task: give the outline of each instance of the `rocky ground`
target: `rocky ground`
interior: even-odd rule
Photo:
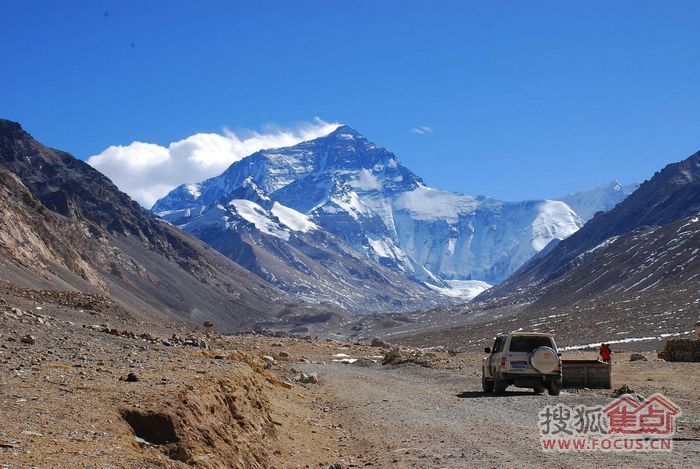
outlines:
[[[609,403],[611,390],[566,390],[558,398],[511,390],[502,398],[480,392],[480,352],[404,349],[398,354],[379,341],[354,342],[330,339],[270,337],[260,335],[210,336],[173,324],[152,324],[136,321],[122,314],[110,316],[108,308],[80,309],[66,300],[48,302],[5,296],[0,302],[0,465],[11,467],[177,467],[191,465],[206,467],[328,467],[334,463],[347,467],[421,467],[546,466],[569,467],[591,465],[650,467],[667,466],[690,467],[700,459],[700,369],[697,363],[668,363],[646,352],[646,360],[629,362],[629,354],[617,347],[612,387],[628,386],[643,396],[662,391],[684,411],[672,453],[596,454],[543,454],[538,446],[537,414],[546,403],[561,402],[569,405]]]

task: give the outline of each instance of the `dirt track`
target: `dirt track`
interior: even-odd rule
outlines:
[[[464,371],[428,369],[414,365],[361,367],[334,363],[322,365],[301,365],[302,370],[319,373],[323,382],[316,392],[320,399],[324,399],[333,407],[331,416],[349,432],[348,447],[342,460],[345,464],[370,465],[382,467],[487,467],[491,466],[522,467],[554,466],[559,467],[607,466],[652,467],[666,466],[689,467],[700,460],[700,421],[696,408],[689,402],[678,403],[686,410],[679,437],[693,437],[696,441],[676,441],[673,452],[664,454],[642,453],[544,454],[539,448],[537,414],[547,403],[560,402],[571,406],[579,404],[607,404],[611,399],[609,390],[564,392],[559,397],[541,396],[512,388],[502,397],[480,393],[480,375],[470,368]],[[697,368],[687,370],[697,375]],[[677,393],[665,386],[673,396]]]

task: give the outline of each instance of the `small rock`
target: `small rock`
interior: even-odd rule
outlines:
[[[390,348],[390,344],[378,338],[373,338],[371,341],[370,345],[373,347],[386,348]]]
[[[613,394],[613,397],[618,397],[622,395],[628,395],[626,394],[636,395],[636,392],[627,385],[625,384],[619,388],[614,390],[612,394]]]
[[[129,373],[125,379],[124,377],[124,381],[129,382],[138,382],[140,379],[136,374],[132,372],[133,373]]]
[[[300,381],[305,384],[317,384],[319,381],[317,374],[313,373],[307,374],[301,371],[300,376]]]
[[[280,351],[279,354],[280,357],[283,358],[290,358],[291,356],[291,354],[289,352],[285,351]]]
[[[401,359],[403,355],[400,347],[394,347],[388,352],[386,354],[382,363],[386,365],[386,364],[390,364],[395,362]]]
[[[632,353],[630,356],[630,361],[647,361],[647,359],[643,354],[639,353]]]
[[[266,368],[270,368],[275,365],[276,365],[276,360],[271,356],[269,355],[265,355],[264,354],[263,359],[266,365]]]
[[[21,342],[26,344],[33,345],[36,343],[36,340],[34,336],[30,335],[26,335],[21,338]]]

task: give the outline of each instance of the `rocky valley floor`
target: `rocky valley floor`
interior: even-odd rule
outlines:
[[[336,463],[346,467],[579,467],[583,466],[690,467],[700,461],[700,368],[698,363],[667,363],[646,352],[648,361],[628,361],[629,355],[617,347],[612,388],[626,385],[645,396],[661,391],[683,409],[672,453],[641,453],[546,454],[539,450],[537,414],[547,404],[605,404],[613,398],[610,390],[565,390],[558,398],[510,389],[505,396],[484,395],[480,390],[480,352],[442,349],[405,352],[399,364],[381,365],[387,350],[364,342],[302,338],[282,338],[257,335],[221,336],[189,331],[178,325],[154,325],[75,307],[68,299],[59,305],[6,296],[0,304],[0,466],[17,467],[327,467]]]

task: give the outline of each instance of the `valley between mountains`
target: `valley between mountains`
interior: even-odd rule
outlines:
[[[324,136],[287,147],[261,150],[237,161],[216,177],[177,187],[147,210],[95,168],[65,152],[44,146],[14,121],[0,121],[0,464],[16,467],[116,466],[121,467],[384,467],[580,466],[689,467],[700,457],[699,371],[696,362],[667,362],[656,356],[668,339],[691,338],[700,313],[700,152],[660,169],[642,184],[612,184],[551,199],[511,202],[450,192],[431,187],[394,155],[349,126],[339,126]],[[604,404],[624,385],[643,397],[661,391],[683,409],[672,453],[544,455],[538,448],[537,412],[550,402]],[[505,331],[551,332],[567,358],[593,358],[600,342],[613,344],[613,390],[566,390],[558,397],[511,391],[500,397],[481,393],[481,356],[496,334]],[[631,352],[642,353],[643,360],[629,361]]]

